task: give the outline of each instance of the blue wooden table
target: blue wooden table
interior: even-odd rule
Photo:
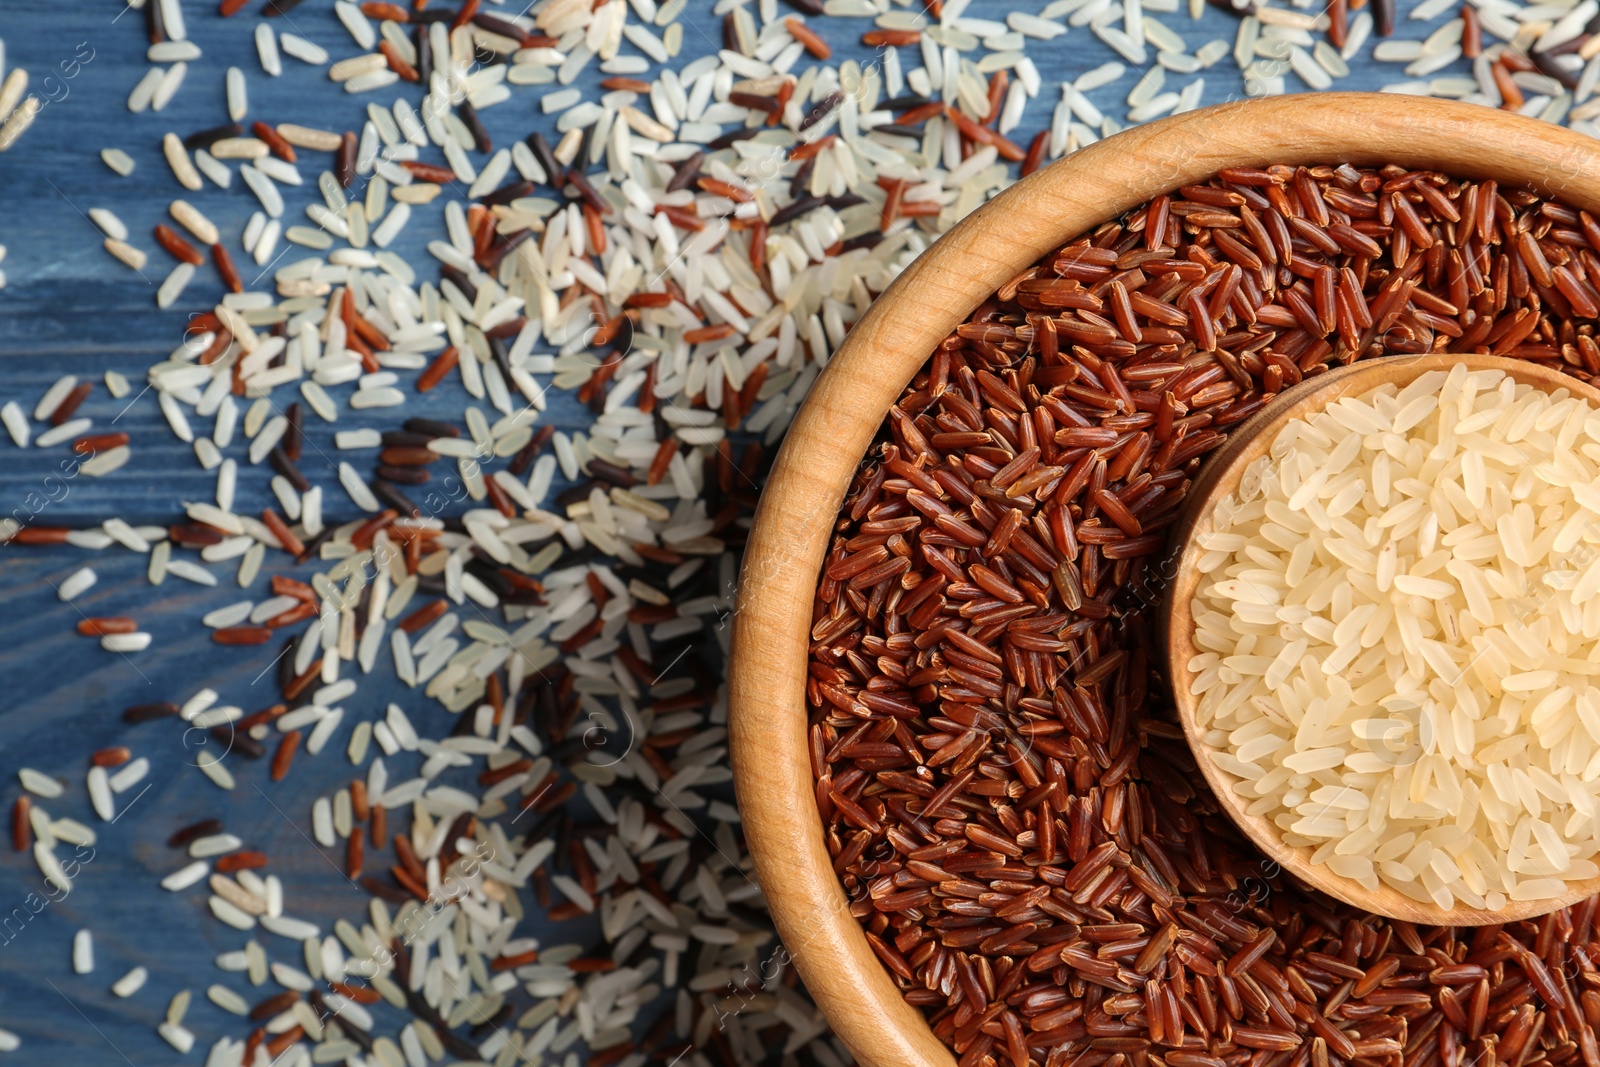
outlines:
[[[175,991],[189,987],[196,997],[185,1023],[200,1037],[191,1064],[221,1035],[243,1036],[248,1025],[204,1000],[205,987],[219,981],[254,1001],[267,994],[215,969],[213,959],[246,939],[210,917],[202,890],[168,894],[155,883],[187,860],[163,841],[178,826],[209,815],[272,856],[292,913],[330,926],[341,915],[359,921],[368,896],[343,878],[340,856],[309,842],[310,803],[354,776],[341,751],[354,717],[376,717],[391,698],[436,731],[446,712],[395,682],[385,652],[328,752],[300,762],[286,783],[270,784],[263,765],[235,761],[240,786],[225,794],[194,769],[198,740],[170,722],[124,727],[118,713],[130,703],[185,699],[206,684],[249,711],[277,699],[269,665],[279,648],[220,649],[196,620],[204,611],[264,592],[237,588],[231,563],[214,567],[222,582],[210,590],[172,578],[156,589],[143,580],[146,558],[121,549],[0,547],[0,803],[9,811],[22,765],[60,776],[69,791],[44,807],[92,825],[101,835],[70,896],[35,911],[46,890],[31,856],[0,851],[0,1027],[21,1035],[23,1047],[0,1063],[149,1066],[179,1059],[154,1031]],[[38,524],[88,525],[116,515],[135,523],[175,521],[181,500],[212,500],[215,481],[168,430],[151,395],[139,395],[144,369],[180,342],[188,313],[209,309],[221,292],[207,266],[172,311],[156,310],[155,289],[173,263],[149,237],[179,189],[161,156],[159,139],[224,123],[223,72],[235,64],[248,76],[251,117],[337,129],[358,128],[368,100],[390,101],[393,90],[354,98],[292,57],[280,79],[262,74],[252,42],[253,14],[221,20],[212,1],[184,3],[190,36],[204,52],[164,112],[130,115],[124,100],[147,68],[142,14],[111,0],[0,0],[0,31],[8,65],[28,68],[35,89],[52,100],[15,148],[0,156],[0,238],[9,285],[0,292],[0,403],[13,398],[29,412],[48,384],[64,372],[95,379],[114,368],[134,382],[134,394],[118,402],[100,384],[81,412],[134,438],[133,462],[107,478],[47,482],[65,451],[18,450],[0,436],[0,514],[37,511]],[[1084,28],[1028,45],[1047,85],[1015,135],[1020,141],[1048,123],[1062,82],[1117,57]],[[93,818],[83,784],[90,749],[125,744],[155,765],[146,787],[118,798],[128,814],[110,826]],[[151,651],[129,656],[107,653],[72,630],[81,615],[132,614],[156,639]],[[256,202],[237,179],[229,192],[208,187],[191,198],[216,221],[248,280],[255,275],[238,237]],[[309,417],[304,470],[327,491],[333,518],[353,514],[334,477],[333,427]],[[345,57],[358,51],[323,0],[311,0],[277,23]],[[109,257],[87,212],[111,207],[152,255],[142,277]],[[525,89],[483,116],[499,141],[555,126],[535,105],[537,90]],[[684,62],[721,43],[710,0],[691,0],[685,15]],[[1196,23],[1183,12],[1160,17],[1195,47],[1236,31],[1233,17],[1210,6]],[[422,245],[443,233],[439,211],[417,210],[399,247],[427,278],[436,275]],[[865,20],[813,19],[810,24],[836,47],[834,61],[861,56]],[[403,412],[459,421],[466,397],[454,384],[408,404]],[[252,513],[271,502],[267,469],[241,465],[237,510]],[[1230,56],[1205,72],[1207,104],[1241,95],[1242,79]],[[1403,79],[1397,67],[1359,58],[1339,88],[1368,89]],[[72,973],[69,941],[80,926],[94,931],[97,969],[86,977]],[[85,563],[94,566],[100,581],[73,604],[59,602],[54,587]],[[137,963],[152,972],[146,989],[127,1001],[110,994],[110,984]],[[544,420],[568,429],[585,424],[585,414],[567,395],[559,395]],[[121,147],[138,163],[132,178],[118,178],[98,158],[107,146]],[[529,920],[547,944],[594,938],[579,923],[548,930]],[[271,957],[299,964],[301,946],[256,931]],[[1141,70],[1094,95],[1112,116]],[[974,0],[968,14],[1002,20],[1013,4]],[[316,192],[310,187],[291,193],[287,226]],[[327,159],[308,152],[301,168],[310,181]],[[1431,27],[1402,17],[1401,33],[1420,39]],[[379,411],[364,424],[387,428],[398,416]],[[1171,75],[1167,88],[1179,88],[1195,77]],[[338,428],[363,424],[344,410]]]

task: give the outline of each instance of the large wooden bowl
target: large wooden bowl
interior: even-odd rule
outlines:
[[[1341,397],[1361,395],[1390,382],[1402,388],[1424,373],[1466,363],[1471,369],[1499,369],[1520,383],[1553,392],[1562,389],[1600,407],[1600,389],[1549,367],[1490,355],[1445,355],[1398,356],[1362,361],[1312,378],[1279,396],[1236,429],[1224,445],[1208,458],[1190,491],[1183,514],[1171,532],[1171,544],[1183,546],[1173,567],[1162,614],[1169,677],[1180,721],[1200,769],[1225,812],[1270,857],[1300,881],[1364,910],[1424,925],[1473,926],[1509,922],[1550,912],[1600,892],[1600,878],[1572,882],[1560,898],[1511,902],[1495,912],[1461,905],[1448,909],[1419,902],[1382,883],[1376,893],[1309,860],[1312,849],[1286,845],[1278,828],[1266,816],[1247,812],[1248,801],[1234,790],[1240,780],[1219,766],[1196,721],[1197,700],[1191,692],[1195,674],[1187,666],[1198,651],[1193,642],[1195,626],[1191,605],[1203,578],[1196,566],[1202,551],[1194,540],[1213,529],[1216,502],[1237,491],[1246,469],[1267,452],[1285,422],[1319,412]]]
[[[776,462],[749,537],[735,622],[730,680],[732,757],[745,834],[778,929],[811,994],[864,1067],[953,1067],[955,1059],[915,1008],[907,1004],[854,921],[825,847],[808,756],[804,685],[814,590],[835,516],[848,484],[891,404],[938,342],[1004,282],[1064,241],[1159,194],[1210,177],[1223,167],[1287,163],[1398,164],[1527,187],[1600,213],[1600,142],[1571,131],[1482,107],[1414,97],[1328,93],[1225,104],[1135,128],[1092,145],[1016,184],[945,235],[885,292],[852,331],[798,413]]]

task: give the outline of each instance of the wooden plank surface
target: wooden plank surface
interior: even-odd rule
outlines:
[[[184,1061],[197,1064],[216,1037],[248,1029],[203,999],[205,986],[219,981],[253,1001],[267,993],[213,967],[215,954],[242,946],[246,936],[211,919],[201,890],[166,894],[155,881],[187,860],[162,842],[174,828],[203,816],[219,816],[248,843],[271,853],[292,913],[330,926],[340,916],[360,921],[367,895],[344,882],[337,854],[308,843],[310,803],[352,776],[341,752],[355,718],[373,718],[394,698],[438,735],[445,712],[399,685],[385,666],[364,680],[337,739],[319,759],[301,760],[289,780],[274,787],[261,767],[230,757],[241,784],[229,795],[192,768],[197,738],[168,723],[124,728],[116,715],[128,703],[188,697],[204,683],[251,712],[276,697],[268,667],[279,649],[218,649],[196,621],[200,613],[247,596],[232,583],[233,565],[216,565],[222,584],[208,590],[173,579],[154,590],[143,581],[144,558],[119,550],[10,548],[0,548],[0,796],[9,809],[22,765],[64,777],[70,792],[46,808],[93,824],[102,836],[71,895],[32,914],[45,889],[30,856],[0,853],[0,927],[0,994],[0,1025],[23,1036],[12,1063],[145,1066],[179,1060],[153,1031],[172,993],[187,986],[196,996],[187,1020],[201,1043]],[[0,296],[0,395],[30,408],[55,376],[120,370],[138,387],[145,367],[180,341],[187,313],[207,308],[221,293],[206,266],[173,311],[156,311],[153,292],[172,263],[149,236],[178,190],[159,152],[163,132],[189,132],[224,122],[223,71],[236,64],[248,74],[252,117],[342,129],[359,126],[367,101],[390,102],[392,91],[355,98],[288,56],[281,79],[262,74],[250,39],[256,15],[220,20],[212,3],[184,3],[191,37],[205,52],[164,112],[129,115],[123,101],[145,70],[142,15],[111,0],[2,0],[0,26],[8,64],[29,68],[35,88],[54,99],[13,150],[0,156],[0,236],[9,283]],[[134,462],[105,479],[74,478],[50,490],[38,522],[82,525],[118,515],[134,522],[171,522],[181,500],[210,500],[215,481],[170,434],[150,395],[118,403],[99,387],[83,409],[101,429],[124,429],[135,438]],[[118,798],[129,814],[109,827],[92,818],[82,783],[88,749],[125,743],[154,763],[147,793]],[[1084,28],[1047,43],[1028,43],[1047,85],[1030,107],[1019,139],[1048,124],[1062,82],[1116,57]],[[20,451],[0,437],[0,514],[27,509],[66,452]],[[128,657],[109,654],[71,631],[80,613],[134,615],[156,638],[151,651]],[[152,257],[143,278],[106,255],[86,212],[96,205],[113,208]],[[356,52],[325,0],[310,0],[277,25],[326,46],[337,59]],[[256,203],[237,179],[229,192],[209,187],[191,198],[218,221],[240,266],[239,234]],[[334,478],[333,427],[309,418],[305,471],[327,491],[334,516],[353,514]],[[484,117],[498,140],[555,127],[534,103],[538,91],[523,90]],[[708,0],[692,0],[685,15],[684,61],[719,47],[720,26]],[[1235,31],[1233,18],[1209,7],[1197,23],[1184,13],[1160,16],[1194,48]],[[835,60],[872,58],[858,43],[864,20],[814,19],[810,23],[836,47]],[[432,277],[420,249],[443,232],[438,211],[418,211],[398,247]],[[459,421],[466,397],[455,382],[403,410]],[[97,969],[90,977],[70,973],[70,933],[83,925],[95,934]],[[247,467],[240,475],[238,510],[253,512],[269,502],[267,470]],[[54,585],[87,562],[99,572],[99,583],[72,606],[56,599]],[[1206,73],[1208,104],[1240,95],[1239,71],[1226,59]],[[529,922],[545,944],[596,941],[593,925]],[[151,982],[130,1001],[111,997],[109,984],[135,964],[150,968]],[[132,178],[117,178],[97,158],[101,147],[123,147],[139,164]],[[1341,88],[1373,88],[1402,74],[1360,62]],[[562,395],[544,419],[566,429],[585,425],[586,413]],[[257,931],[271,958],[301,966],[301,946]],[[393,426],[396,413],[343,414],[339,426]],[[998,0],[973,0],[969,15],[999,20],[1015,6]],[[1142,71],[1131,71],[1096,99],[1120,99]],[[316,193],[289,189],[289,225]],[[310,181],[327,160],[309,152],[301,169]],[[380,1005],[380,1027],[392,1030],[399,1017]],[[391,780],[414,761],[392,760]],[[1419,38],[1429,27],[1411,22],[1404,32]],[[592,67],[579,83],[591,90],[598,76]]]

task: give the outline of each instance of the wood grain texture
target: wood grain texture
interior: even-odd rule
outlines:
[[[814,799],[803,685],[816,579],[842,495],[889,407],[936,344],[995,288],[1061,242],[1164,191],[1210,176],[1225,166],[1316,162],[1393,163],[1525,186],[1588,210],[1600,209],[1600,144],[1575,133],[1478,107],[1421,98],[1332,93],[1226,104],[1139,127],[1097,143],[1021,181],[944,236],[899,278],[855,327],[797,417],[770,478],[748,545],[736,618],[730,674],[731,740],[736,785],[751,853],[774,917],[812,995],[865,1067],[949,1067],[955,1060],[877,961],[849,909],[828,857]]]
[[[310,800],[346,782],[353,771],[333,746],[321,759],[299,761],[290,779],[273,786],[261,767],[231,757],[241,788],[223,794],[191,768],[195,738],[165,724],[123,727],[115,713],[135,701],[182,697],[209,683],[251,710],[272,700],[271,674],[255,682],[278,648],[217,650],[195,620],[201,613],[243,597],[223,565],[221,586],[208,590],[172,581],[156,590],[144,582],[142,556],[57,549],[0,549],[0,693],[0,768],[10,802],[19,765],[62,776],[70,795],[46,807],[97,826],[102,842],[71,897],[32,916],[21,934],[0,933],[0,1025],[23,1035],[16,1062],[118,1067],[176,1062],[153,1028],[171,994],[186,986],[197,994],[187,1018],[204,1043],[245,1028],[199,994],[217,980],[253,999],[266,993],[214,968],[213,958],[246,938],[211,919],[201,889],[175,896],[155,885],[184,859],[161,843],[172,828],[214,814],[248,841],[269,851],[295,912],[330,929],[336,917],[358,918],[367,895],[341,878],[338,854],[308,845]],[[54,377],[68,371],[94,377],[113,367],[138,382],[145,369],[179,342],[187,313],[208,307],[222,292],[207,267],[169,312],[154,308],[153,290],[173,261],[155,248],[149,234],[179,191],[160,153],[163,132],[187,133],[223,122],[222,71],[236,64],[250,82],[251,119],[358,129],[368,104],[420,98],[412,87],[351,97],[319,72],[286,58],[282,78],[262,74],[251,39],[265,0],[253,0],[232,20],[217,17],[215,0],[182,0],[190,36],[205,52],[166,111],[130,115],[123,101],[147,68],[141,13],[116,1],[0,0],[7,67],[22,66],[56,99],[0,163],[0,236],[9,283],[0,293],[0,397],[31,405]],[[78,479],[41,521],[83,524],[116,514],[138,522],[173,520],[178,499],[209,499],[215,481],[170,434],[149,395],[125,411],[98,390],[83,412],[132,433],[138,443],[132,464],[108,479]],[[121,743],[153,761],[152,787],[113,828],[95,822],[82,792],[84,752]],[[156,636],[152,650],[134,657],[113,657],[71,632],[79,611],[56,600],[53,585],[88,561],[101,579],[79,603],[86,612],[132,614]],[[1117,56],[1087,30],[1075,29],[1051,42],[1029,40],[1028,54],[1051,81],[1072,79]],[[337,426],[310,420],[307,475],[342,502],[328,459],[368,465],[371,453],[340,453],[331,445],[334,429],[392,426],[394,412],[345,413]],[[434,735],[450,728],[447,713],[397,683],[383,667],[362,684],[362,706],[345,720],[376,715],[393,699]],[[40,450],[18,451],[0,437],[0,513],[12,514],[60,458]],[[273,24],[329,48],[336,60],[358,52],[333,15],[331,0],[309,0]],[[152,258],[143,278],[107,256],[85,211],[94,205],[114,208]],[[536,89],[481,114],[500,144],[539,128],[555,141],[557,114],[542,115]],[[238,183],[189,197],[219,224],[240,266],[239,235],[256,203]],[[31,857],[0,851],[0,920],[42,887]],[[691,0],[683,17],[685,46],[676,68],[721,46],[711,0]],[[860,19],[809,20],[834,49],[834,62],[873,63],[875,52],[860,45]],[[1201,18],[1162,17],[1193,49],[1237,30],[1233,16],[1207,5]],[[598,941],[600,924],[586,919],[554,924],[532,914],[521,929],[548,944]],[[415,212],[397,248],[429,275],[424,243],[443,236],[437,211]],[[453,380],[403,412],[457,420],[469,398]],[[82,925],[95,930],[97,972],[74,976],[67,957],[71,932]],[[568,431],[586,426],[591,416],[566,393],[553,389],[545,421]],[[1342,85],[1374,89],[1395,77],[1395,67],[1358,55]],[[82,41],[97,50],[63,95],[43,83]],[[132,1001],[112,997],[108,984],[134,963],[150,968],[151,984]],[[239,510],[256,510],[272,500],[259,467],[240,471]],[[1223,63],[1204,72],[1207,102],[1241,92],[1240,74]],[[309,187],[289,193],[289,223],[317,196],[309,183],[328,158],[307,152],[302,169]],[[97,158],[108,144],[126,149],[139,164],[132,178],[118,179]],[[1120,101],[1144,72],[1132,66],[1095,96]],[[967,15],[1002,21],[1016,4],[973,0]],[[1019,136],[1048,122],[1048,91],[1030,104]],[[299,945],[262,936],[272,958],[298,963]],[[1455,15],[1444,11],[1430,22],[1405,21],[1403,32],[1420,37]],[[594,100],[601,73],[593,63],[574,84]],[[377,1004],[378,1025],[392,1035],[404,1015]],[[393,758],[392,773],[409,773],[418,761]],[[893,1022],[867,1014],[862,1025],[888,1029]],[[899,53],[908,68],[918,63],[913,49]]]
[[[1213,530],[1215,504],[1236,491],[1248,466],[1266,454],[1285,423],[1317,413],[1341,398],[1360,395],[1391,382],[1402,388],[1422,374],[1464,363],[1472,369],[1499,369],[1518,382],[1552,392],[1563,389],[1600,408],[1600,389],[1550,368],[1514,359],[1474,355],[1397,356],[1356,363],[1313,378],[1286,392],[1239,427],[1207,461],[1191,489],[1183,514],[1171,532],[1171,544],[1182,546],[1160,615],[1175,706],[1196,762],[1223,809],[1259,848],[1299,881],[1367,911],[1424,925],[1474,926],[1510,922],[1550,912],[1600,892],[1600,877],[1574,882],[1563,896],[1548,900],[1512,902],[1498,912],[1461,905],[1448,909],[1416,901],[1383,883],[1375,893],[1311,860],[1312,849],[1286,845],[1278,828],[1266,816],[1247,812],[1248,801],[1234,790],[1240,779],[1219,767],[1196,719],[1197,701],[1191,691],[1195,675],[1187,665],[1197,653],[1192,603],[1203,577],[1196,567],[1202,552],[1195,539]]]
[[[96,745],[125,744],[152,760],[154,786],[114,828],[103,827],[96,857],[70,898],[30,918],[23,934],[0,933],[0,1025],[23,1036],[19,1062],[114,1067],[172,1062],[173,1054],[152,1027],[171,993],[220,980],[253,1000],[262,992],[214,968],[214,957],[245,939],[211,919],[202,890],[170,895],[155,884],[182,860],[161,843],[171,829],[205,815],[219,815],[246,840],[269,851],[295,911],[323,925],[361,914],[367,894],[343,881],[336,856],[308,845],[310,799],[347,781],[352,770],[339,754],[299,762],[288,781],[270,785],[262,768],[237,760],[241,789],[224,795],[191,768],[193,737],[161,726],[123,727],[115,713],[127,703],[186,695],[209,683],[252,710],[271,699],[270,674],[251,687],[278,648],[218,650],[196,621],[201,613],[249,595],[232,584],[231,567],[216,567],[223,584],[208,590],[171,581],[157,590],[144,583],[142,557],[61,549],[0,550],[0,588],[8,610],[0,619],[0,769],[11,801],[17,766],[33,766],[69,782],[70,794],[47,809],[93,823],[82,789],[84,751]],[[187,314],[214,304],[222,289],[206,267],[172,310],[155,309],[154,289],[174,261],[155,248],[149,232],[179,192],[159,149],[164,132],[188,133],[223,122],[222,71],[238,65],[248,80],[252,119],[359,130],[368,103],[420,102],[415,86],[351,97],[322,72],[285,57],[282,78],[261,72],[251,38],[266,0],[252,0],[231,20],[218,17],[216,0],[182,0],[190,37],[204,52],[167,110],[131,115],[123,101],[147,68],[142,13],[116,1],[0,0],[7,67],[26,67],[32,84],[55,99],[0,163],[0,235],[8,284],[0,293],[0,397],[31,405],[58,374],[118,370],[134,381],[180,341]],[[135,436],[134,460],[110,478],[74,480],[68,495],[55,494],[40,521],[84,525],[116,514],[135,522],[171,522],[179,500],[209,500],[216,481],[170,433],[148,394],[126,409],[98,389],[82,412]],[[88,612],[133,614],[156,638],[151,650],[134,657],[113,657],[71,631],[79,611],[57,600],[52,586],[87,561],[101,578],[80,604]],[[366,469],[372,453],[341,453],[332,444],[335,429],[393,426],[394,411],[344,412],[335,426],[310,419],[304,470],[350,516],[331,464],[341,458]],[[1028,55],[1050,79],[1070,80],[1118,57],[1081,28],[1048,42],[1029,40]],[[61,455],[14,448],[0,436],[0,514],[24,508]],[[447,713],[397,683],[382,666],[361,686],[363,705],[345,720],[376,715],[393,699],[435,736],[451,727]],[[331,0],[307,0],[272,25],[325,46],[337,60],[359,51],[334,16]],[[480,113],[499,145],[538,129],[555,142],[558,114],[542,114],[537,89]],[[242,268],[238,238],[256,202],[237,180],[229,191],[209,188],[188,198],[215,220]],[[152,259],[142,278],[107,255],[86,211],[96,205],[114,209]],[[691,0],[683,14],[684,48],[675,69],[722,46],[712,0]],[[807,23],[834,48],[834,61],[869,66],[882,55],[861,45],[862,20],[827,17]],[[0,852],[0,921],[41,886],[30,856]],[[423,245],[444,236],[438,210],[416,212],[396,247],[427,277],[433,273]],[[1236,18],[1208,5],[1199,20],[1166,19],[1192,50],[1236,32]],[[521,929],[545,943],[598,943],[599,923],[588,918],[556,924],[532,913]],[[458,421],[469,398],[454,379],[408,404],[403,412]],[[187,1017],[204,1042],[244,1032],[240,1022],[198,995]],[[565,391],[553,390],[541,421],[569,431],[586,428],[593,416]],[[95,975],[72,975],[66,946],[79,925],[93,928],[99,960]],[[272,501],[261,467],[241,469],[237,509],[253,512]],[[288,191],[288,224],[318,196],[310,183],[329,157],[304,153],[305,188]],[[130,1002],[111,996],[109,982],[136,963],[151,969],[150,986]],[[1395,68],[1358,55],[1346,85],[1375,88],[1391,78]],[[1241,92],[1240,74],[1221,65],[1204,72],[1210,102]],[[139,165],[131,178],[118,179],[97,158],[104,145],[124,148]],[[1047,92],[1031,103],[1018,137],[1047,123],[1053,101]],[[1145,71],[1133,66],[1095,95],[1120,101]],[[61,68],[83,41],[96,51],[74,78],[61,84]],[[1003,21],[1014,4],[973,0],[968,15]],[[595,100],[603,73],[592,62],[573,85]],[[295,963],[300,946],[265,937],[272,957]],[[391,1035],[404,1015],[378,1004],[373,1013]],[[1420,36],[1453,16],[1447,11],[1429,23],[1407,22]],[[395,756],[391,773],[410,773],[419,760]],[[643,1013],[651,1017],[676,995],[670,989]],[[911,48],[899,53],[908,68],[918,62]]]
[[[61,778],[68,792],[39,806],[95,828],[100,837],[70,896],[36,910],[47,894],[31,855],[0,848],[0,1026],[22,1036],[22,1048],[0,1060],[97,1067],[177,1063],[180,1057],[154,1031],[170,996],[185,987],[195,995],[185,1021],[200,1037],[187,1062],[198,1063],[216,1037],[243,1037],[249,1026],[205,999],[205,986],[218,981],[253,1002],[277,990],[216,969],[214,959],[251,937],[213,919],[203,884],[179,895],[160,889],[157,881],[189,860],[163,842],[178,827],[210,815],[269,856],[292,913],[330,931],[338,918],[361,922],[370,894],[344,879],[342,848],[321,849],[310,841],[310,805],[356,776],[343,751],[356,720],[380,718],[391,701],[403,707],[428,737],[448,734],[456,717],[397,680],[384,652],[323,755],[298,758],[289,779],[272,784],[262,762],[228,755],[239,788],[224,793],[192,766],[198,753],[218,742],[169,721],[127,726],[117,716],[127,704],[186,697],[208,684],[250,713],[276,700],[272,664],[282,646],[220,649],[198,620],[203,613],[242,599],[264,600],[265,576],[246,591],[233,581],[237,562],[209,565],[220,585],[204,588],[171,578],[155,589],[145,580],[146,557],[129,552],[0,545],[0,809],[8,819],[22,765]],[[156,309],[154,288],[174,263],[150,238],[174,196],[185,195],[215,221],[248,282],[259,273],[238,244],[256,201],[240,184],[186,195],[172,178],[159,149],[163,132],[192,132],[223,122],[223,71],[234,64],[247,74],[253,118],[359,130],[368,102],[421,101],[413,88],[353,97],[319,71],[286,57],[280,79],[261,73],[251,36],[264,0],[231,19],[218,18],[216,0],[182,0],[191,36],[204,52],[167,110],[132,116],[123,103],[146,69],[143,13],[120,3],[0,0],[6,66],[29,69],[31,87],[58,97],[0,162],[0,241],[8,283],[0,292],[0,402],[13,399],[29,411],[52,380],[67,372],[97,381],[110,368],[127,375],[134,391],[118,402],[99,386],[80,411],[100,429],[128,431],[135,441],[132,461],[109,477],[47,481],[68,454],[66,447],[19,450],[0,432],[0,513],[79,527],[116,515],[135,523],[169,523],[181,517],[181,500],[212,500],[217,480],[169,430],[151,394],[139,396],[146,370],[180,342],[188,314],[211,307],[223,291],[207,265],[172,310]],[[342,401],[337,424],[308,416],[302,470],[326,495],[331,522],[358,514],[335,478],[340,459],[370,472],[376,451],[339,451],[334,432],[365,427],[388,430],[413,414],[460,423],[470,399],[455,376],[400,410],[352,411],[342,405],[350,384],[329,390]],[[87,751],[122,744],[153,763],[148,780],[117,799],[127,814],[110,826],[92,815],[83,787]],[[108,653],[73,630],[85,613],[131,615],[155,638],[148,652],[125,656]],[[299,34],[342,58],[358,51],[326,0],[308,0],[274,28]],[[108,256],[84,211],[111,207],[151,256],[143,278]],[[541,115],[535,95],[482,114],[500,145],[538,129],[555,139],[557,115]],[[543,943],[602,943],[596,917],[549,923],[530,899],[522,931]],[[397,246],[424,278],[437,277],[424,245],[445,236],[438,207],[415,213]],[[273,503],[267,467],[246,464],[238,438],[228,452],[240,460],[237,511],[252,514]],[[565,390],[551,389],[541,421],[569,433],[588,430],[594,415]],[[305,187],[286,189],[285,225],[301,222],[329,155],[302,153]],[[80,926],[93,930],[98,965],[92,975],[73,974],[70,939]],[[82,40],[97,53],[65,87],[43,82]],[[86,564],[100,580],[73,604],[59,602],[54,586]],[[149,985],[129,1001],[111,995],[109,985],[135,964],[150,969]],[[138,161],[133,176],[119,179],[97,157],[107,145],[121,146]],[[301,945],[256,931],[270,958],[303,967]],[[372,1008],[380,1032],[393,1036],[409,1016],[383,1003]],[[412,775],[421,762],[414,753],[385,758],[393,775]],[[592,100],[602,74],[593,63],[578,83]],[[450,771],[440,780],[476,791],[475,774]],[[715,48],[691,27],[686,50],[697,55]],[[325,564],[267,568],[306,579]],[[311,253],[296,247],[277,266]]]

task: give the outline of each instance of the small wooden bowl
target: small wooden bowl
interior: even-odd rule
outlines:
[[[891,405],[940,340],[1006,281],[1067,240],[1164,192],[1210,177],[1224,167],[1306,163],[1398,164],[1532,188],[1582,209],[1600,213],[1600,143],[1576,132],[1487,108],[1439,100],[1376,94],[1322,93],[1228,103],[1140,126],[1096,143],[1020,181],[942,237],[898,278],[850,332],[793,422],[769,479],[747,543],[730,663],[730,740],[735,780],[747,842],[780,935],[808,990],[864,1067],[955,1067],[955,1058],[898,988],[870,948],[833,870],[814,798],[805,692],[811,614],[819,571],[843,494]]]
[[[1247,812],[1247,801],[1234,790],[1240,779],[1219,766],[1196,721],[1196,699],[1190,691],[1196,674],[1187,665],[1197,653],[1192,603],[1203,577],[1195,567],[1203,552],[1196,540],[1213,529],[1215,504],[1236,491],[1247,468],[1269,450],[1280,429],[1292,419],[1313,414],[1344,397],[1360,395],[1390,382],[1403,387],[1425,373],[1464,363],[1472,369],[1500,369],[1517,382],[1551,391],[1563,389],[1600,407],[1600,389],[1555,370],[1519,360],[1481,355],[1430,354],[1363,361],[1331,371],[1283,393],[1236,429],[1225,444],[1208,459],[1191,488],[1182,517],[1172,530],[1170,544],[1181,545],[1161,615],[1166,639],[1168,675],[1179,717],[1198,765],[1225,813],[1270,857],[1297,880],[1364,910],[1423,925],[1473,926],[1514,921],[1556,910],[1600,892],[1600,877],[1575,883],[1558,899],[1512,902],[1496,912],[1459,905],[1448,910],[1419,902],[1382,883],[1376,892],[1310,861],[1312,849],[1286,845],[1278,828],[1267,817]]]

